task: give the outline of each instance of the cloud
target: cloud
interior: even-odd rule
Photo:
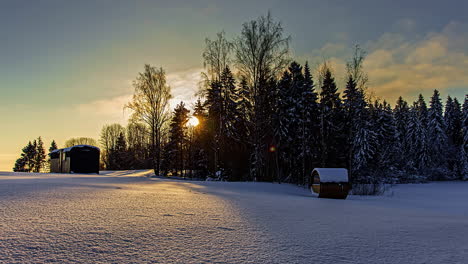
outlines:
[[[167,81],[171,87],[171,90],[173,97],[171,100],[171,110],[178,104],[182,101],[190,108],[197,98],[196,94],[199,90],[199,84],[201,80],[201,72],[204,70],[201,68],[195,68],[186,70],[175,72],[167,74]]]
[[[368,53],[364,66],[369,75],[369,90],[378,97],[394,102],[399,95],[411,99],[415,97],[418,93],[431,94],[435,88],[442,92],[456,88],[465,87],[465,94],[468,89],[468,41],[468,29],[467,25],[451,22],[438,32],[429,32],[422,35],[408,34],[415,26],[413,21],[408,20],[397,23],[400,32],[390,32],[382,34],[377,40],[366,43],[363,46]],[[345,63],[352,54],[352,50],[343,44],[337,43],[328,43],[321,48],[312,52],[312,60],[322,61],[327,58],[335,69],[335,73],[341,87],[343,87],[343,74],[345,74]],[[322,54],[321,60],[319,54]]]
[[[450,23],[440,32],[432,32],[428,33],[420,39],[412,40],[395,33],[391,34],[394,45],[390,46],[386,41],[390,37],[387,33],[374,43],[368,45],[372,47],[365,63],[371,81],[370,86],[375,93],[385,98],[389,97],[394,99],[399,95],[406,96],[414,96],[415,94],[436,89],[443,91],[456,87],[466,87],[468,91],[468,51],[465,46],[459,45],[462,43],[468,43],[468,34],[454,34],[454,32],[459,32],[464,25],[454,23]]]
[[[87,115],[91,115],[94,117],[98,116],[104,119],[108,120],[108,122],[113,122],[124,123],[128,119],[129,115],[129,111],[125,110],[124,111],[124,107],[131,99],[132,94],[128,94],[107,99],[102,99],[83,104],[78,105],[77,108],[79,114]]]
[[[105,121],[105,123],[118,123],[125,124],[132,113],[129,109],[124,109],[124,106],[132,99],[133,89],[130,83],[128,83],[128,91],[126,94],[109,98],[105,98],[82,104],[77,105],[76,109],[79,114],[86,116],[91,116]],[[183,100],[186,104],[189,109],[196,99],[195,95],[198,90],[198,85],[201,79],[201,68],[194,68],[186,70],[170,73],[167,74],[167,81],[170,86],[173,97],[170,101],[170,108],[171,110]]]

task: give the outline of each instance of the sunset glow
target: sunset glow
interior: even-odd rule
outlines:
[[[199,125],[199,121],[197,117],[193,116],[192,115],[188,121],[188,125],[194,127],[198,126]]]

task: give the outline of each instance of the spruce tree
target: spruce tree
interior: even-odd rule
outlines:
[[[408,131],[406,141],[408,144],[408,155],[410,159],[408,159],[408,165],[416,172],[420,175],[424,175],[429,164],[430,156],[428,148],[427,129],[427,125],[428,111],[423,97],[420,94],[418,101],[415,102],[410,110],[410,117],[408,121]]]
[[[189,166],[195,170],[195,177],[200,178],[206,178],[208,171],[208,159],[207,157],[211,142],[208,137],[206,123],[207,118],[207,114],[203,103],[198,99],[195,104],[193,116],[195,116],[199,121],[199,125],[195,127],[193,132],[192,147],[191,151],[192,161]]]
[[[432,165],[434,169],[432,177],[434,179],[444,179],[447,172],[446,169],[446,157],[447,143],[446,126],[445,121],[443,115],[443,107],[441,101],[439,92],[435,89],[432,98],[431,96],[430,108],[428,112],[428,123],[429,121],[428,130],[428,134],[430,145],[429,144],[430,156],[430,160]]]
[[[49,148],[49,153],[53,151],[58,149],[57,145],[55,141],[56,140],[52,140],[51,144]]]
[[[34,139],[33,143],[29,142],[27,146],[23,149],[23,151],[25,154],[27,170],[27,172],[34,172],[34,170],[36,166],[36,155],[37,141],[35,140]]]
[[[358,182],[369,181],[369,179],[364,180],[363,176],[368,165],[375,152],[373,143],[376,137],[375,133],[372,129],[368,108],[367,110],[363,90],[358,88],[356,82],[350,74],[348,80],[344,94],[344,99],[343,103],[345,114],[345,119],[347,130],[345,131],[347,140],[347,144],[346,145],[348,153],[348,165],[354,182]]]
[[[321,143],[322,161],[321,163],[322,167],[342,167],[346,165],[345,143],[346,137],[343,130],[344,126],[344,121],[342,105],[335,81],[330,70],[326,69],[325,74],[323,79],[322,90],[320,94],[321,100],[320,99],[321,119]]]
[[[274,125],[276,133],[279,156],[282,162],[280,166],[285,175],[281,175],[283,181],[287,181],[297,183],[303,178],[302,163],[298,161],[303,159],[301,142],[303,142],[301,129],[302,125],[302,115],[303,107],[301,98],[304,85],[304,77],[302,73],[302,68],[297,62],[292,62],[287,71],[284,72],[282,77],[278,84],[278,108],[276,112],[277,125]]]
[[[462,133],[463,137],[461,149],[461,171],[462,179],[467,180],[468,180],[468,95],[465,95],[465,97],[462,110]]]
[[[43,141],[42,141],[41,137],[38,137],[36,146],[35,155],[35,165],[34,172],[40,172],[43,168],[45,164],[46,158],[46,153],[44,147]]]
[[[453,154],[447,156],[447,162],[448,168],[454,175],[454,177],[460,177],[463,169],[462,165],[464,157],[463,156],[464,154],[462,150],[463,141],[462,126],[462,111],[461,106],[456,97],[452,101],[452,97],[448,96],[445,107],[445,111],[444,118],[446,125],[446,131],[448,142],[448,152]]]
[[[130,158],[129,153],[127,148],[127,144],[126,140],[125,135],[122,131],[117,138],[115,145],[110,151],[109,158],[109,162],[111,169],[115,170],[119,170],[130,169]]]
[[[397,148],[400,152],[399,158],[396,159],[396,162],[400,170],[403,172],[407,170],[408,159],[410,158],[408,153],[409,153],[410,146],[407,141],[408,135],[408,126],[410,114],[409,109],[408,103],[400,96],[397,102],[393,111],[394,116],[395,120],[397,144]]]
[[[300,110],[299,135],[299,143],[301,148],[301,152],[302,184],[309,184],[309,175],[312,169],[319,166],[319,156],[320,154],[319,149],[320,117],[318,101],[318,95],[315,90],[315,86],[308,63],[307,61],[304,67],[304,81],[301,89],[298,106]]]
[[[239,115],[239,123],[240,125],[238,129],[239,137],[243,138],[242,143],[248,146],[249,143],[247,139],[249,138],[252,125],[251,126],[253,108],[251,100],[251,92],[249,87],[245,78],[242,78],[237,91],[238,105],[237,111]]]
[[[375,106],[376,112],[373,118],[373,130],[376,134],[376,139],[373,144],[375,150],[371,163],[371,167],[375,174],[379,174],[383,176],[390,176],[394,177],[396,167],[395,166],[395,159],[400,156],[400,149],[397,148],[397,133],[395,121],[391,107],[386,101],[382,103],[375,102]]]
[[[210,171],[214,174],[219,170],[220,166],[220,161],[219,157],[220,153],[221,133],[221,117],[223,112],[223,108],[222,87],[220,81],[212,81],[207,91],[207,98],[205,102],[208,114],[206,123],[207,127],[207,133],[212,143],[210,147],[209,155],[210,167]]]
[[[22,149],[22,152],[20,158],[16,160],[13,170],[13,171],[18,172],[32,172],[35,170],[36,166],[35,167],[36,161],[36,147],[37,143],[32,144],[30,140],[27,145]]]
[[[174,170],[177,175],[185,176],[184,171],[186,168],[186,162],[187,132],[187,126],[189,110],[185,108],[185,104],[182,102],[176,106],[173,112],[173,116],[170,124],[169,139],[168,148],[166,154],[170,160],[169,161],[169,168]]]
[[[26,161],[24,157],[23,156],[19,158],[18,158],[15,163],[13,170],[15,172],[27,172],[26,165]]]
[[[223,107],[221,115],[221,119],[222,127],[221,129],[225,143],[228,141],[233,140],[240,141],[240,139],[236,129],[238,121],[238,115],[237,94],[236,83],[234,77],[232,73],[228,67],[226,67],[221,75],[222,97],[223,102],[222,103]],[[228,145],[223,145],[222,148],[225,149]]]

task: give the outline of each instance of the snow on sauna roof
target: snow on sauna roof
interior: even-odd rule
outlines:
[[[320,178],[320,182],[326,183],[327,182],[348,182],[348,174],[347,169],[341,168],[317,168],[313,169],[318,173]]]
[[[91,145],[77,145],[70,147],[61,149],[57,149],[53,151],[49,152],[52,153],[58,152],[60,151],[67,152],[73,149],[74,148],[84,148],[82,147],[93,148],[99,150],[100,150],[99,148]]]

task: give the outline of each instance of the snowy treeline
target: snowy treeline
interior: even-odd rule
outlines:
[[[190,128],[185,125],[189,117],[189,110],[181,103],[174,111],[169,132],[169,140],[164,149],[164,173],[171,171],[179,175],[194,170],[202,175],[231,180],[246,180],[275,181],[308,184],[310,171],[315,167],[348,167],[353,183],[400,182],[458,179],[467,178],[467,97],[462,108],[458,100],[449,96],[444,109],[439,92],[435,90],[428,107],[422,95],[411,106],[400,97],[393,108],[387,101],[371,100],[367,93],[367,76],[362,67],[365,55],[357,46],[354,56],[347,64],[346,88],[340,93],[330,66],[325,63],[318,70],[315,80],[307,63],[303,66],[288,59],[289,38],[283,36],[281,24],[276,22],[269,15],[244,24],[240,35],[232,41],[227,40],[224,33],[219,33],[215,40],[207,40],[203,56],[206,67],[204,97],[196,103],[194,114],[200,121],[200,126]]]
[[[47,171],[48,167],[47,157],[46,156],[46,152],[44,148],[44,144],[41,137],[39,137],[32,142],[30,140],[27,145],[23,148],[20,157],[16,161],[14,166],[13,171],[18,172],[38,172]],[[50,146],[49,151],[50,152],[58,148],[56,144],[55,141],[52,141]]]
[[[125,127],[119,124],[115,124],[105,125],[101,130],[99,142],[101,149],[101,167],[109,170],[142,169],[151,168],[150,145],[150,139],[148,129],[144,124],[130,121],[129,124]]]
[[[400,97],[393,109],[386,101],[370,101],[366,99],[365,91],[359,88],[354,78],[350,75],[343,93],[339,93],[334,77],[329,69],[325,71],[322,83],[318,92],[307,63],[304,67],[293,61],[279,80],[270,79],[263,87],[265,99],[261,101],[262,107],[253,108],[249,88],[243,80],[238,85],[228,67],[222,74],[221,81],[213,81],[207,91],[206,101],[197,101],[194,114],[200,121],[200,125],[194,128],[195,132],[191,134],[184,130],[189,114],[182,103],[176,109],[171,123],[170,138],[164,157],[180,171],[191,169],[206,171],[214,176],[216,171],[222,171],[222,177],[231,180],[258,180],[287,182],[306,184],[311,170],[315,167],[344,167],[349,169],[354,183],[397,182],[461,179],[467,176],[467,164],[468,96],[462,107],[457,99],[448,97],[444,109],[439,92],[435,90],[428,107],[422,95],[411,106]],[[257,125],[261,134],[256,139],[253,130]],[[259,156],[254,152],[255,148],[260,148]]]

